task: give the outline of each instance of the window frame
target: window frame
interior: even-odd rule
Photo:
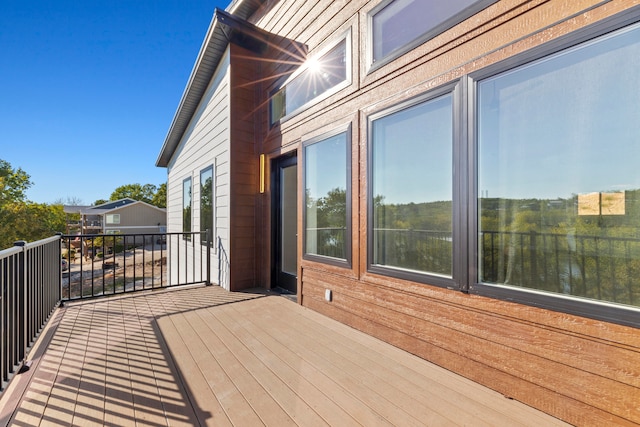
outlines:
[[[466,223],[462,214],[461,193],[458,182],[464,169],[460,166],[462,159],[466,159],[463,129],[459,126],[464,116],[460,79],[431,90],[426,93],[372,113],[367,116],[367,212],[367,262],[366,267],[368,272],[412,281],[450,289],[463,290],[467,275],[466,271],[467,261],[465,238],[462,225]],[[390,266],[382,266],[373,263],[374,244],[373,233],[373,227],[374,207],[372,202],[373,198],[373,151],[372,147],[373,139],[373,123],[377,120],[418,105],[429,102],[445,95],[450,95],[452,103],[451,157],[452,165],[452,209],[451,213],[452,227],[452,275],[448,277]]]
[[[397,48],[389,54],[376,61],[374,59],[373,48],[373,17],[378,13],[396,0],[384,0],[367,13],[367,25],[366,44],[367,42],[366,56],[367,74],[372,72],[386,65],[453,27],[469,18],[488,7],[497,2],[499,0],[478,0],[458,13],[449,18],[426,31],[420,36],[401,47]]]
[[[467,168],[469,172],[468,186],[465,190],[468,207],[468,269],[470,273],[468,280],[468,292],[472,294],[502,300],[627,326],[640,327],[640,308],[632,306],[582,297],[502,284],[488,284],[479,282],[478,273],[478,235],[479,231],[477,202],[478,198],[478,125],[479,127],[477,85],[484,80],[575,47],[586,42],[594,41],[607,34],[632,25],[640,25],[640,5],[549,42],[548,42],[469,74],[465,78],[468,89],[464,93],[465,101],[468,106],[468,116],[466,121],[469,152],[469,160]]]
[[[190,176],[182,180],[182,205],[181,203],[182,234],[183,240],[191,241],[191,234],[185,234],[193,232],[193,186],[192,177]],[[188,232],[185,228],[185,200],[186,202],[185,185],[189,182],[189,205],[190,209],[189,228]]]
[[[105,223],[108,224],[120,224],[120,218],[121,220],[120,214],[106,214],[105,217]],[[108,220],[111,219],[111,221]],[[117,222],[116,220],[117,217]]]
[[[347,124],[336,128],[322,134],[306,140],[302,139],[301,161],[302,169],[302,201],[303,205],[302,220],[302,229],[303,233],[302,248],[303,259],[341,267],[352,268],[352,225],[353,221],[352,214],[352,123]],[[345,253],[344,259],[316,254],[311,254],[306,252],[307,227],[306,202],[306,148],[343,133],[346,137],[346,208]]]
[[[280,123],[283,123],[325,99],[333,95],[351,85],[353,80],[352,35],[351,27],[333,41],[306,59],[290,76],[283,78],[269,94],[269,121],[270,127],[276,126]],[[335,86],[308,101],[291,112],[286,111],[286,94],[285,92],[284,104],[285,114],[276,120],[274,120],[272,104],[272,99],[292,81],[305,72],[308,68],[307,63],[309,59],[319,59],[343,42],[345,42],[345,66],[346,79]]]
[[[210,232],[211,242],[213,242],[215,238],[215,217],[216,219],[215,210],[215,169],[213,164],[212,164],[200,170],[199,195],[199,210],[200,232],[203,233],[207,230],[203,228],[203,206],[202,208],[203,185],[202,178],[204,173],[210,172],[212,181],[211,186],[211,225]],[[204,245],[206,244],[206,236],[203,237],[201,233],[201,244]],[[214,249],[217,245],[213,245]]]

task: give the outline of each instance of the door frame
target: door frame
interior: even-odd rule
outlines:
[[[282,254],[280,249],[282,241],[281,237],[282,227],[281,207],[282,193],[281,170],[285,168],[298,165],[297,157],[297,151],[292,152],[272,159],[271,166],[271,186],[272,190],[271,205],[271,221],[272,225],[271,242],[271,288],[279,287],[297,295],[299,290],[298,283],[298,271],[299,265],[298,248],[299,244],[298,233],[298,225],[299,183],[297,169],[296,170],[296,200],[295,213],[296,219],[295,223],[296,245],[296,275],[292,276],[282,271]]]

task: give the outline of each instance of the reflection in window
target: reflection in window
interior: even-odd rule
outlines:
[[[482,81],[478,85],[478,148],[479,280],[484,283],[509,285],[640,306],[640,175],[638,171],[640,148],[638,140],[640,69],[630,58],[640,58],[640,27],[637,25]]]
[[[452,96],[449,94],[374,120],[371,129],[372,169],[370,182],[372,186],[370,201],[373,211],[373,250],[371,264],[433,274],[448,277],[452,277],[452,158],[453,154],[452,141]]]
[[[213,238],[213,206],[214,197],[213,174],[213,167],[211,166],[201,171],[200,176],[200,231],[204,233],[208,230],[211,232],[210,238]],[[202,235],[202,242],[206,243],[206,236]]]
[[[191,219],[192,205],[191,178],[188,178],[183,181],[183,196],[182,221],[183,225],[182,229],[183,233],[189,233],[192,231],[191,226]],[[182,236],[187,240],[191,240],[191,234],[186,234]]]
[[[291,80],[281,89],[273,95],[270,101],[271,123],[275,123],[283,117],[294,112],[312,100],[324,94],[341,83],[347,81],[347,39],[344,39],[324,55],[316,59],[312,58],[305,63],[305,70]]]
[[[396,0],[389,3],[381,9],[374,11],[372,18],[372,31],[373,59],[374,63],[395,53],[402,50],[415,42],[426,41],[430,34],[435,35],[439,30],[443,31],[447,26],[450,20],[455,17],[458,23],[475,13],[476,8],[470,9],[471,5],[482,3],[477,0]],[[445,24],[443,29],[441,24]]]
[[[348,194],[349,185],[347,171],[348,136],[345,132],[305,146],[304,152],[305,206],[305,254],[318,255],[346,260],[348,256],[347,249],[349,238],[347,225],[349,220],[348,215],[347,202],[350,198]]]

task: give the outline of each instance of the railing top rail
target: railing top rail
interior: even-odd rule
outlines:
[[[25,249],[42,246],[59,240],[61,239],[61,235],[56,235],[51,237],[43,239],[33,242],[26,243],[23,247]]]
[[[10,247],[12,248],[5,249],[0,251],[0,259],[4,259],[21,252],[22,250],[23,252],[23,247]]]
[[[185,235],[202,235],[206,234],[206,231],[196,231],[192,232],[155,232],[149,233],[145,232],[137,233],[126,233],[116,234],[112,233],[104,234],[66,234],[59,236],[65,240],[79,238],[87,239],[101,237],[105,237],[116,238],[120,237],[141,236],[162,236]]]
[[[451,234],[453,230],[430,230],[424,229],[402,228],[380,228],[374,227],[373,231],[385,231],[408,232],[412,232],[431,233],[435,234],[436,233],[440,233],[444,234],[446,233]]]
[[[482,230],[479,234],[497,234],[508,235],[529,236],[533,235],[540,236],[555,237],[566,238],[569,236],[578,239],[597,239],[611,241],[640,242],[640,238],[613,236],[602,236],[585,234],[569,233],[546,233],[535,231],[504,231]]]

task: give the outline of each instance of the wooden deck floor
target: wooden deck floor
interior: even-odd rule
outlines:
[[[564,425],[558,420],[298,305],[282,297],[245,293],[229,293],[217,287],[195,287],[69,304],[57,311],[32,353],[33,363],[31,370],[17,377],[0,399],[0,420],[3,425],[28,426],[70,425],[155,426],[181,425],[242,426],[314,426],[319,425],[412,426],[469,425],[477,426]],[[49,346],[41,345],[49,338]]]

